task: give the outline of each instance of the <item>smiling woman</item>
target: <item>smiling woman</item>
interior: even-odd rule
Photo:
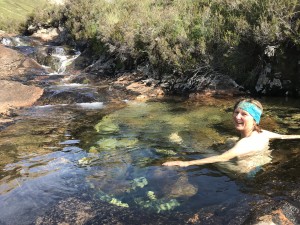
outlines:
[[[257,155],[257,153],[262,153],[268,150],[269,143],[270,139],[296,139],[300,138],[300,135],[283,135],[261,129],[259,126],[260,118],[262,114],[263,110],[261,103],[255,100],[251,99],[242,99],[236,103],[234,107],[233,118],[234,125],[236,130],[240,132],[240,139],[232,148],[220,155],[213,156],[197,160],[187,161],[172,161],[163,163],[164,166],[177,166],[184,167],[194,165],[201,165],[205,164],[221,162],[225,162],[230,160],[234,158],[242,158],[246,155]]]

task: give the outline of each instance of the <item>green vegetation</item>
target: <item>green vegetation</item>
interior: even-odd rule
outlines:
[[[7,31],[11,31],[13,32],[17,31],[20,24],[21,23],[25,23],[27,17],[36,7],[46,3],[46,0],[0,0],[0,29]]]
[[[266,0],[147,0],[140,1],[130,0],[70,0],[68,5],[59,9],[41,10],[36,12],[28,22],[33,23],[58,24],[65,25],[76,41],[87,41],[95,54],[101,54],[105,51],[110,53],[118,59],[118,66],[125,66],[133,68],[142,63],[148,63],[162,74],[165,73],[192,74],[207,68],[229,74],[242,82],[249,81],[255,73],[255,68],[259,68],[264,50],[268,45],[283,47],[300,48],[300,35],[299,4],[298,0],[280,0],[276,1]]]

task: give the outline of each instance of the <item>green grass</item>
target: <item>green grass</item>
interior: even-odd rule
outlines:
[[[0,29],[2,29],[8,31],[14,31],[18,29],[18,25],[25,22],[28,15],[33,12],[36,7],[46,3],[46,0],[0,0]]]

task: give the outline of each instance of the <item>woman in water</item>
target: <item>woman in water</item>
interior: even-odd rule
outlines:
[[[187,161],[172,161],[163,163],[164,166],[176,166],[185,167],[193,165],[201,165],[205,164],[222,162],[226,162],[234,158],[242,158],[243,156],[254,155],[268,150],[269,142],[270,139],[293,139],[300,138],[300,135],[283,135],[264,130],[259,127],[260,120],[263,110],[263,108],[260,102],[252,99],[244,99],[237,102],[234,107],[233,118],[234,125],[236,130],[240,132],[240,138],[232,148],[225,152],[220,155],[217,155],[197,160]]]

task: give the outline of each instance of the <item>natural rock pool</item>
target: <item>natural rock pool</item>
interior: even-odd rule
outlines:
[[[62,104],[32,107],[21,111],[16,123],[0,132],[0,224],[56,224],[60,223],[79,224],[180,224],[188,223],[205,224],[247,224],[255,213],[264,213],[262,206],[267,202],[273,207],[277,201],[284,201],[295,212],[300,212],[295,202],[300,201],[298,187],[300,181],[298,177],[300,152],[300,140],[276,141],[271,143],[271,161],[261,166],[255,175],[250,178],[245,174],[215,165],[194,166],[183,168],[161,166],[163,162],[176,159],[195,159],[221,153],[226,147],[226,139],[237,135],[233,129],[231,116],[234,100],[211,99],[206,101],[194,102],[176,98],[145,102],[135,102],[126,100],[122,103],[103,102],[80,104]],[[276,132],[300,134],[300,100],[275,99],[260,99],[265,107],[262,127]],[[289,220],[297,224],[297,217],[292,214]]]

